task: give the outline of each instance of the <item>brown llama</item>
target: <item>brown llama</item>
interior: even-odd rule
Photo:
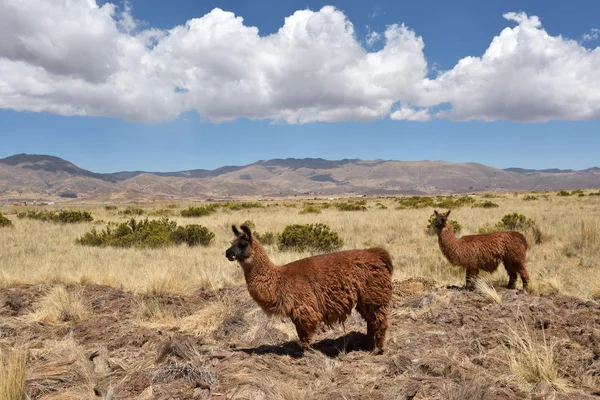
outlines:
[[[501,261],[509,275],[508,289],[515,289],[517,277],[520,274],[523,285],[523,291],[527,290],[529,279],[529,275],[526,269],[526,259],[527,243],[525,238],[521,233],[514,231],[506,231],[464,236],[460,238],[455,237],[452,226],[448,219],[450,211],[444,214],[434,210],[435,218],[434,225],[438,238],[439,247],[446,258],[452,265],[460,266],[466,268],[466,288],[472,290],[480,269],[491,273],[496,270]]]
[[[377,353],[383,352],[386,331],[388,327],[388,308],[392,294],[392,278],[393,267],[390,255],[384,249],[378,248],[342,251],[309,257],[280,266],[273,264],[262,246],[247,226],[241,225],[241,233],[234,224],[232,228],[235,238],[231,246],[226,252],[226,257],[231,261],[237,260],[243,270],[248,290],[251,296],[267,315],[288,316],[294,324],[303,350],[310,350],[310,341],[322,322],[331,327],[334,323],[343,323],[351,312],[354,306],[367,323],[367,347]]]

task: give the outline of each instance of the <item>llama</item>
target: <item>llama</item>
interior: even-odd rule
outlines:
[[[461,266],[466,269],[466,288],[472,291],[474,282],[480,269],[491,273],[496,270],[501,261],[509,275],[508,289],[515,289],[516,281],[519,274],[523,284],[523,291],[527,290],[529,279],[529,275],[526,269],[526,259],[527,243],[525,238],[521,233],[514,231],[506,231],[464,236],[460,238],[455,237],[452,226],[448,221],[449,211],[444,214],[434,210],[435,218],[434,225],[438,238],[439,247],[446,258],[452,265]]]
[[[231,261],[237,261],[243,270],[248,290],[254,300],[267,315],[288,316],[294,324],[303,350],[310,350],[310,341],[321,323],[331,326],[335,323],[343,323],[351,312],[354,306],[367,323],[367,347],[377,354],[382,354],[388,322],[388,308],[392,294],[392,279],[393,266],[389,253],[380,247],[361,250],[349,250],[314,256],[295,261],[279,267],[272,263],[262,246],[246,225],[241,226],[241,233],[234,224],[232,228],[235,238],[226,253],[226,257]]]

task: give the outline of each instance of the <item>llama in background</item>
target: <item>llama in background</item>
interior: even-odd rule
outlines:
[[[438,238],[439,247],[446,258],[452,265],[461,266],[466,269],[466,288],[472,289],[480,269],[491,273],[496,270],[501,261],[510,276],[507,288],[514,289],[519,274],[523,284],[523,290],[527,290],[529,279],[529,275],[526,269],[526,259],[527,243],[525,238],[521,233],[514,231],[505,231],[474,235],[468,235],[456,239],[451,225],[448,221],[449,212],[440,214],[436,209],[433,215],[435,215],[434,225]]]

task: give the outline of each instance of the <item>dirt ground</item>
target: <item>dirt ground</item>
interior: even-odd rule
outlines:
[[[289,323],[285,324],[278,319],[268,320],[252,301],[244,287],[230,287],[214,292],[199,290],[192,295],[137,295],[113,287],[94,285],[79,286],[89,312],[82,320],[60,323],[35,322],[26,317],[33,312],[38,301],[51,289],[52,285],[25,285],[0,290],[0,349],[21,348],[27,351],[26,394],[33,399],[418,399],[600,399],[600,306],[597,302],[552,295],[525,294],[500,288],[501,304],[491,302],[484,294],[443,287],[421,279],[395,282],[390,326],[384,355],[374,355],[362,349],[366,324],[353,312],[343,328],[324,329],[315,339],[313,351],[302,354]],[[511,333],[525,327],[538,342],[553,346],[554,358],[563,387],[559,388],[543,381],[530,383],[517,380],[508,360]],[[172,323],[142,322],[139,316],[140,304],[151,297],[177,322],[218,304],[229,304],[228,313],[207,329],[196,331]]]

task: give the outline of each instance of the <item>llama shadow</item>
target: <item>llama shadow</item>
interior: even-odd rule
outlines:
[[[312,349],[320,352],[330,358],[337,358],[340,354],[355,351],[370,351],[366,346],[367,336],[363,333],[353,331],[342,336],[336,339],[326,339],[316,342],[311,345]],[[262,345],[252,348],[243,348],[235,350],[241,352],[252,355],[261,355],[270,354],[282,356],[289,356],[293,358],[300,358],[304,356],[304,352],[297,341],[291,341],[278,345]]]

